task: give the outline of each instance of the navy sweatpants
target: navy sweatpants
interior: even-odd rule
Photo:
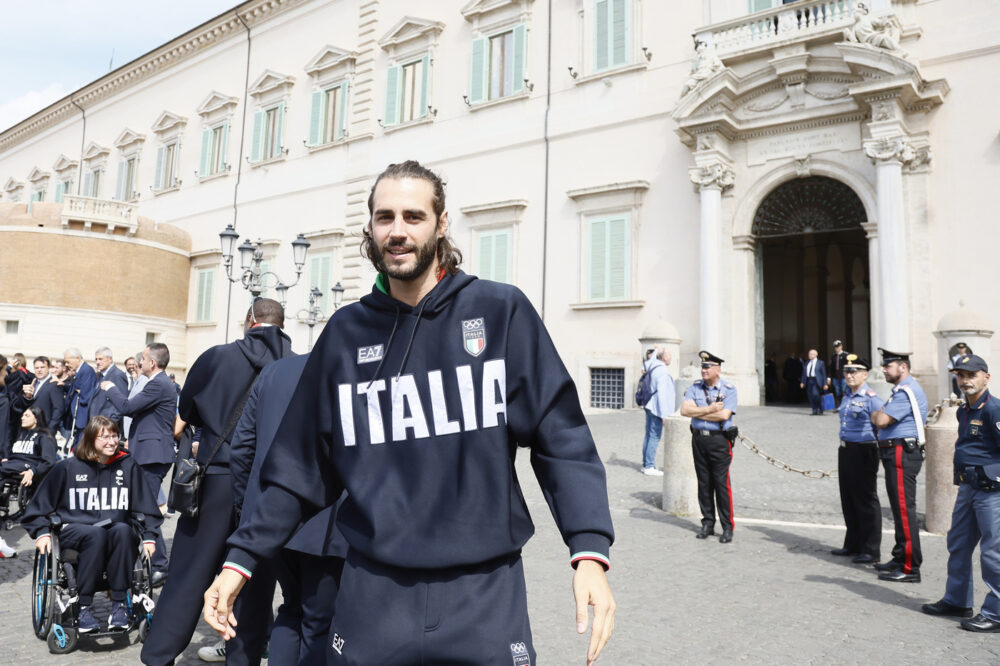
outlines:
[[[275,560],[275,574],[281,587],[283,600],[276,615],[269,645],[270,663],[308,666],[325,663],[329,649],[327,642],[344,561],[341,557],[313,555],[292,550],[283,550]],[[259,573],[255,571],[251,583],[258,578]]]
[[[107,571],[109,588],[113,600],[124,602],[130,589],[133,567],[138,556],[138,539],[128,523],[113,523],[105,527],[73,523],[64,524],[59,533],[60,549],[78,550],[77,569],[77,580],[81,607],[92,605],[94,595],[101,581],[103,572]]]
[[[523,566],[519,553],[478,565],[444,570],[409,570],[381,565],[352,550],[347,556],[328,641],[328,664],[399,666],[466,664],[509,666],[529,666],[536,661],[528,618]]]

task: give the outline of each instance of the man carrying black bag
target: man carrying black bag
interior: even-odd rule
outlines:
[[[184,421],[201,430],[197,461],[205,469],[198,495],[199,510],[195,518],[184,514],[179,518],[173,542],[167,580],[157,603],[157,615],[170,621],[154,623],[142,649],[141,661],[150,666],[164,666],[172,663],[189,645],[199,618],[203,593],[220,569],[225,551],[225,541],[235,527],[228,441],[254,381],[261,370],[271,362],[291,355],[290,340],[283,331],[284,315],[281,305],[272,299],[256,299],[246,315],[243,339],[211,348],[202,354],[191,368],[179,398],[179,415]],[[265,645],[269,615],[263,612],[248,620],[253,626],[245,626],[240,638],[226,644],[226,662],[232,664],[258,664]]]

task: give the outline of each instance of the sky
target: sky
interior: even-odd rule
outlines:
[[[0,46],[0,131],[7,129],[50,104],[96,79],[130,61],[239,4],[239,0],[63,0],[0,0],[0,14],[4,28]]]

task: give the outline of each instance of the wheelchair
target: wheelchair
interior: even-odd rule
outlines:
[[[79,610],[79,600],[76,579],[77,551],[60,548],[58,534],[62,525],[58,515],[50,517],[51,552],[47,554],[35,551],[32,585],[31,614],[35,637],[46,641],[50,652],[54,654],[65,654],[75,649],[80,635],[77,629],[77,618]],[[99,629],[84,634],[90,638],[127,635],[138,628],[138,640],[143,643],[151,626],[154,607],[151,562],[143,553],[141,539],[125,603],[131,619],[127,628]],[[143,515],[133,515],[133,529],[138,535],[144,520]]]
[[[0,527],[8,531],[12,530],[23,515],[40,479],[36,479],[32,486],[22,486],[19,478],[7,478],[0,481]]]

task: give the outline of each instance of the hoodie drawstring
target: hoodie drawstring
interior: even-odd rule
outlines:
[[[399,369],[396,375],[397,381],[405,365],[411,350],[413,340],[422,315],[422,313],[426,304],[429,299],[425,297],[418,311],[416,320],[413,328]]]
[[[396,315],[392,329],[384,350],[371,380],[367,386],[366,390],[370,389],[372,385],[377,378],[384,362],[389,353],[389,349],[393,340],[398,325],[400,314],[400,310],[398,306],[396,309]]]

